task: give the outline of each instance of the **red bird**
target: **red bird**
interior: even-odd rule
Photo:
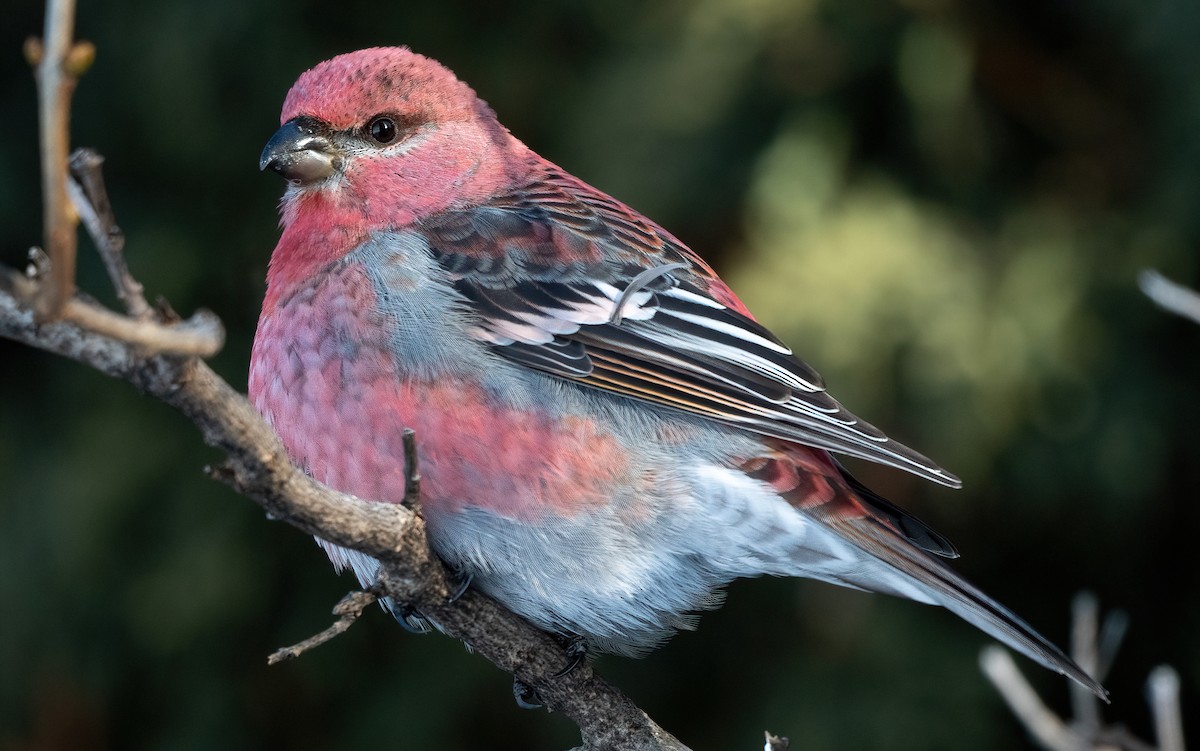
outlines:
[[[260,164],[290,181],[282,202],[282,236],[274,252],[248,378],[251,399],[281,437],[293,461],[328,486],[377,502],[400,503],[405,492],[404,428],[417,431],[428,538],[439,555],[486,593],[544,629],[580,640],[590,650],[637,656],[655,647],[719,601],[722,586],[739,577],[801,576],[943,606],[1011,647],[1104,695],[1102,687],[1022,620],[954,573],[942,560],[957,555],[948,540],[853,479],[829,452],[876,461],[955,488],[960,480],[849,412],[827,393],[821,377],[752,317],[746,307],[700,258],[662,227],[539,156],[510,134],[480,98],[441,64],[403,48],[376,48],[337,57],[303,73],[284,101],[280,128],[264,149]],[[377,560],[322,542],[337,567],[351,566],[364,586],[376,578]]]

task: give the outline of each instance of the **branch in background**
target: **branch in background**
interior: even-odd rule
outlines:
[[[1058,716],[1045,705],[1019,670],[1007,651],[997,646],[988,646],[981,652],[980,660],[981,668],[1003,697],[1011,710],[1037,744],[1049,751],[1184,751],[1178,675],[1166,665],[1152,671],[1147,684],[1149,702],[1154,719],[1157,747],[1140,740],[1120,726],[1104,724],[1098,699],[1088,691],[1079,692],[1071,685],[1072,702],[1075,719],[1068,723]],[[1101,682],[1112,663],[1128,624],[1127,616],[1119,610],[1105,617],[1103,625],[1099,625],[1099,608],[1095,597],[1089,593],[1082,593],[1075,598],[1072,609],[1072,658]]]
[[[1141,272],[1138,279],[1139,286],[1143,293],[1159,306],[1168,311],[1200,324],[1200,294],[1184,286],[1171,281],[1155,270],[1148,269]]]
[[[1147,682],[1147,693],[1155,723],[1156,736],[1160,751],[1185,751],[1180,706],[1180,680],[1177,672],[1169,666],[1164,665],[1156,668],[1151,672]]]
[[[1106,675],[1099,672],[1099,603],[1092,593],[1083,592],[1076,595],[1072,603],[1072,621],[1070,650],[1072,657],[1085,672],[1102,682]],[[1086,689],[1082,692],[1071,686],[1069,691],[1074,719],[1072,724],[1075,734],[1085,739],[1096,738],[1101,728],[1101,711],[1100,704],[1095,695]]]
[[[1080,740],[1062,720],[1043,704],[1032,687],[1020,672],[1010,654],[1000,646],[990,645],[981,652],[980,662],[983,672],[995,686],[1023,726],[1040,746],[1051,751],[1077,751],[1084,748]]]

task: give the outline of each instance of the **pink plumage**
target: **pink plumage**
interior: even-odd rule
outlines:
[[[856,482],[834,458],[837,452],[883,463],[953,487],[959,481],[924,456],[889,439],[828,395],[821,377],[754,320],[747,308],[698,256],[657,224],[543,159],[511,135],[470,88],[440,64],[403,48],[378,48],[342,55],[303,74],[286,98],[279,128],[260,162],[290,180],[281,208],[283,233],[269,265],[268,287],[251,360],[250,397],[279,433],[293,460],[322,482],[375,502],[400,502],[404,493],[403,430],[416,430],[423,477],[423,503],[433,549],[484,591],[543,628],[581,640],[592,650],[639,655],[718,602],[720,589],[734,578],[762,575],[803,576],[944,606],[1016,649],[1103,694],[1103,688],[1024,622],[952,572],[940,559],[956,555],[945,538]],[[375,560],[326,544],[334,563],[351,566],[365,585],[376,576]]]

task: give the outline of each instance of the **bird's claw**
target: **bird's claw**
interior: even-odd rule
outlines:
[[[431,632],[431,626],[429,621],[415,608],[406,604],[392,605],[393,614],[399,624],[407,631],[414,634],[425,634]]]
[[[447,604],[453,604],[459,600],[468,590],[473,582],[474,574],[467,573],[458,575],[456,585],[454,589],[450,594],[447,600]]]
[[[551,677],[555,679],[565,677],[580,667],[586,659],[587,655],[587,648],[585,640],[579,636],[574,636],[565,644],[565,652],[567,659],[567,665]]]
[[[533,687],[514,677],[513,688],[513,693],[515,701],[519,708],[524,709],[538,709],[543,707],[542,701],[536,690]]]

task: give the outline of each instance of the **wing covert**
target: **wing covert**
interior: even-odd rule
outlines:
[[[420,225],[435,257],[478,318],[471,334],[515,362],[562,378],[688,412],[750,431],[891,465],[953,488],[962,483],[924,456],[888,438],[879,429],[853,415],[827,393],[821,377],[752,317],[709,267],[671,235],[637,213],[562,172],[549,170],[533,185],[479,207],[435,215]]]

